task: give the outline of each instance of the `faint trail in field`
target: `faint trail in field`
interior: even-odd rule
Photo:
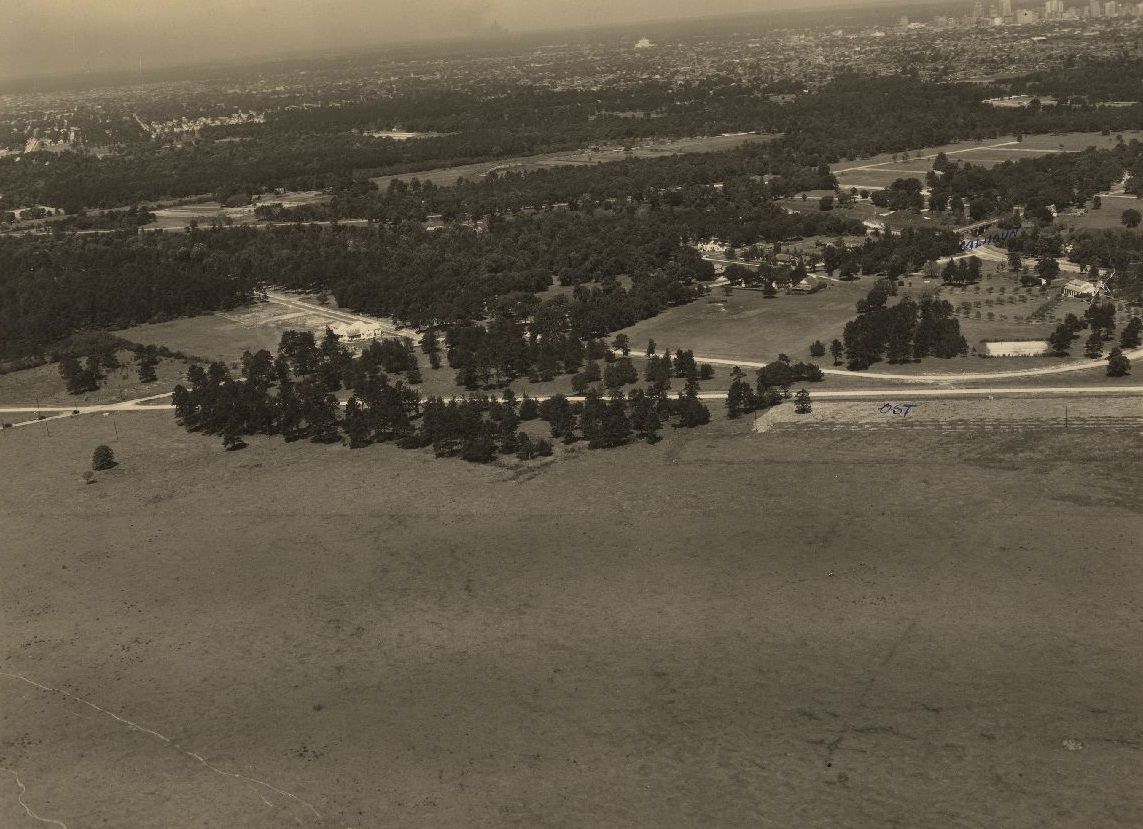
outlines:
[[[200,755],[184,748],[171,738],[122,717],[83,698],[57,688],[44,685],[23,675],[5,672],[0,672],[0,676],[17,680],[41,690],[60,695],[80,703],[115,720],[131,729],[151,736],[197,762],[216,774],[255,785],[290,799],[303,806],[319,818],[323,817],[314,806],[297,795],[276,787],[268,782],[219,768]]]
[[[68,829],[65,823],[61,821],[41,816],[32,809],[23,798],[27,790],[25,785],[15,770],[4,768],[0,770],[10,773],[14,778],[19,788],[18,802],[23,808],[27,815],[34,820],[59,827],[62,829]]]
[[[900,636],[895,639],[887,652],[871,675],[860,695],[849,723],[840,734],[828,742],[827,765],[832,765],[841,744],[849,732],[860,733],[863,729],[857,727],[856,722],[866,707],[869,696],[877,682],[881,673],[892,661],[898,649],[911,634],[918,621],[915,617],[907,626]]]

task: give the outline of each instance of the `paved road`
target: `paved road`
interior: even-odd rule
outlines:
[[[1037,397],[1063,397],[1086,396],[1128,397],[1143,396],[1143,386],[1101,386],[971,388],[967,389],[922,387],[909,388],[857,389],[842,390],[813,388],[812,395],[815,400],[903,400],[915,398],[955,398],[1032,396]],[[86,414],[98,414],[156,412],[166,413],[174,409],[173,405],[150,402],[168,397],[169,393],[115,403],[69,407],[0,407],[0,416],[11,414],[40,414],[40,417],[13,423],[11,428],[23,427]],[[725,390],[699,393],[700,400],[721,401],[727,396]],[[583,397],[569,396],[572,401],[583,400]],[[544,401],[547,396],[537,396],[537,400]]]

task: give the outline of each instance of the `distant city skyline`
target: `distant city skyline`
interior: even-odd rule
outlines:
[[[876,0],[713,0],[698,4],[688,0],[517,0],[352,0],[5,0],[0,6],[0,79],[166,67],[421,41],[554,29],[626,24],[747,13],[759,13],[847,5],[857,8],[885,4]]]

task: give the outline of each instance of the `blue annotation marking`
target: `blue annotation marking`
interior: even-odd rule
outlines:
[[[904,417],[914,408],[918,408],[919,404],[913,403],[906,403],[898,404],[886,403],[879,409],[879,413],[884,414],[898,415]]]

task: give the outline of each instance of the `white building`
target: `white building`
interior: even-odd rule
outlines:
[[[1094,283],[1086,280],[1072,279],[1063,286],[1062,295],[1069,298],[1090,298],[1095,296],[1098,290],[1098,286]]]

